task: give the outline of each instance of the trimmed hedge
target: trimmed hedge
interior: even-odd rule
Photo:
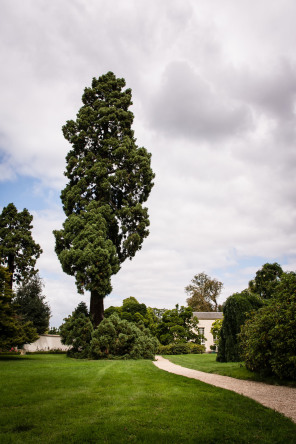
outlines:
[[[187,343],[173,343],[166,345],[160,345],[158,351],[159,354],[164,355],[170,355],[191,354],[201,354],[205,352],[205,346],[203,345],[191,343]]]

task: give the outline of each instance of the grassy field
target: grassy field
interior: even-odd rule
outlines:
[[[282,385],[286,385],[296,387],[296,382],[294,381],[281,380],[275,377],[264,377],[254,372],[247,370],[244,364],[239,362],[220,363],[216,361],[216,354],[204,354],[196,355],[192,354],[190,355],[163,356],[172,362],[185,367],[209,373],[214,373],[239,379],[251,380],[265,382],[269,384]]]
[[[146,443],[219,443],[295,443],[296,425],[281,415],[237,394],[208,385],[201,382],[167,373],[158,369],[149,361],[93,361],[69,359],[64,355],[31,355],[7,358],[0,357],[0,443]]]

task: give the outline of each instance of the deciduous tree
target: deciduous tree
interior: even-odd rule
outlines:
[[[204,273],[200,273],[195,275],[191,282],[193,282],[184,289],[190,296],[186,301],[189,306],[195,311],[218,311],[218,306],[217,299],[221,292],[223,287],[223,283],[211,278]]]
[[[120,266],[127,258],[131,259],[142,246],[143,240],[148,234],[149,219],[147,209],[142,204],[147,200],[153,185],[154,175],[150,165],[151,156],[145,148],[137,146],[132,128],[133,114],[129,109],[132,103],[130,89],[125,89],[125,80],[115,76],[111,71],[107,74],[93,79],[91,88],[86,88],[82,97],[83,106],[79,110],[75,121],[69,120],[63,128],[64,136],[72,146],[66,158],[67,162],[66,175],[68,182],[61,194],[64,210],[67,217],[62,229],[54,232],[56,239],[56,252],[65,272],[75,277],[78,291],[90,290],[91,294],[90,310],[95,326],[103,319],[103,298],[112,291],[111,276],[119,271]]]

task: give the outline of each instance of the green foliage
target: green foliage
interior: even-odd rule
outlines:
[[[223,308],[224,317],[221,330],[220,331],[220,338],[218,348],[217,361],[224,362],[235,362],[241,360],[239,349],[238,335],[242,326],[246,320],[247,314],[260,308],[263,304],[262,300],[256,295],[250,293],[246,289],[240,293],[236,293],[229,297],[226,301]]]
[[[283,273],[281,266],[277,263],[270,264],[266,262],[261,269],[257,271],[254,280],[249,281],[249,288],[251,292],[258,294],[261,298],[265,299],[269,299],[273,296],[275,288],[280,280]]]
[[[30,321],[23,321],[15,312],[12,305],[12,292],[10,286],[11,276],[7,269],[1,266],[0,267],[0,349],[3,351],[8,350],[13,347],[21,347],[26,343],[34,342],[38,337],[37,332]]]
[[[31,232],[33,227],[31,223],[33,218],[26,208],[22,212],[18,212],[13,203],[11,203],[6,207],[4,207],[2,212],[0,215],[0,265],[7,267],[10,274],[10,285],[12,289],[13,282],[19,283],[35,274],[39,270],[34,270],[34,266],[42,251],[39,245],[33,240]]]
[[[108,358],[110,359],[119,357],[123,359],[154,359],[154,357],[158,347],[158,341],[153,337],[148,329],[141,329],[133,323],[120,319],[115,313],[108,318],[105,318],[94,331],[90,349],[92,357],[96,359]]]
[[[217,302],[217,298],[218,298],[221,292],[223,287],[223,283],[211,278],[204,273],[200,273],[195,275],[191,282],[193,283],[187,286],[185,290],[190,296],[187,300],[187,304],[195,311],[203,311],[207,312],[218,311],[219,309]]]
[[[49,328],[50,308],[45,301],[45,297],[42,293],[43,285],[42,279],[37,274],[30,279],[22,283],[20,287],[16,290],[16,295],[13,300],[15,312],[25,320],[30,321],[36,329],[38,334],[44,334]]]
[[[62,229],[54,232],[56,239],[56,252],[64,270],[68,274],[75,276],[78,291],[90,290],[91,294],[90,310],[96,325],[103,319],[103,298],[112,291],[111,276],[118,272],[121,263],[128,258],[132,258],[141,247],[144,239],[148,234],[149,219],[147,209],[142,204],[147,200],[153,185],[154,175],[150,166],[151,155],[142,147],[137,147],[132,128],[133,114],[127,109],[132,105],[130,89],[124,90],[125,81],[108,72],[107,74],[93,79],[91,88],[86,88],[82,97],[83,105],[78,112],[76,121],[68,121],[63,128],[64,136],[72,146],[66,158],[67,162],[65,174],[69,181],[61,194],[64,210],[67,217]]]
[[[156,329],[156,336],[161,344],[166,345],[175,342],[186,342],[191,341],[200,345],[201,339],[200,335],[195,331],[198,331],[197,324],[198,326],[198,319],[192,316],[193,311],[191,307],[185,307],[176,305],[176,308],[171,310],[166,310],[163,314],[162,318],[159,322]]]
[[[104,314],[106,318],[110,317],[112,314],[116,313],[120,319],[124,319],[134,323],[139,326],[142,324],[147,328],[155,335],[157,324],[159,321],[154,312],[150,307],[146,307],[146,305],[138,302],[136,298],[130,297],[123,300],[123,303],[121,307],[116,307],[112,306],[105,310]]]
[[[212,334],[213,335],[213,339],[219,341],[219,340],[221,336],[221,330],[223,322],[223,319],[216,319],[213,323],[210,331]]]
[[[281,279],[273,291],[273,298],[268,304],[257,311],[253,316],[248,319],[243,327],[240,335],[242,356],[248,369],[266,375],[273,374],[281,378],[287,378],[296,380],[296,277],[296,273],[281,273]]]
[[[173,343],[166,345],[160,345],[158,351],[159,354],[164,355],[172,355],[191,354],[200,354],[205,352],[205,346],[200,344],[195,344],[190,342],[186,343],[178,342],[177,343]]]
[[[77,358],[87,358],[89,354],[90,344],[92,338],[93,330],[93,326],[91,321],[89,317],[84,313],[85,308],[81,302],[71,315],[64,319],[64,323],[60,326],[61,342],[66,345],[70,345],[71,349],[67,353],[69,356]]]

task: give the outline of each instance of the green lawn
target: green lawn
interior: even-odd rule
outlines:
[[[275,377],[264,377],[254,372],[247,370],[244,364],[240,362],[234,362],[222,363],[216,361],[216,354],[206,354],[195,355],[193,354],[187,355],[177,355],[163,356],[174,363],[188,368],[206,372],[209,373],[214,373],[239,379],[259,381],[277,385],[286,385],[296,387],[296,382],[294,381],[281,380]]]
[[[31,355],[5,359],[0,356],[0,443],[126,443],[130,442],[143,443],[203,443],[295,443],[296,424],[279,414],[235,393],[214,387],[195,380],[170,374],[158,369],[149,361],[93,361],[69,359],[64,355]]]

